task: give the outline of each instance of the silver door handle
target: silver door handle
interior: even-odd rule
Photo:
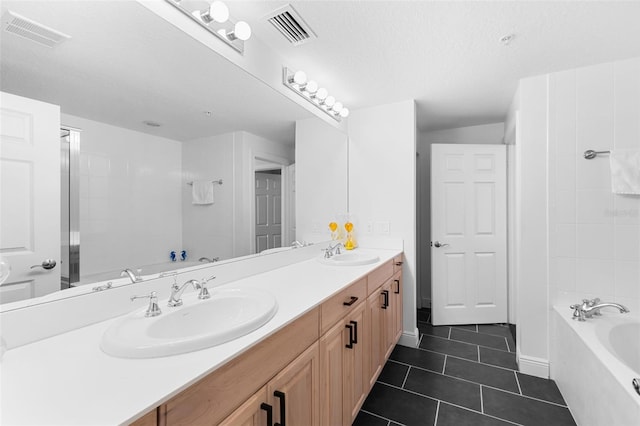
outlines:
[[[56,261],[52,259],[46,259],[40,264],[31,266],[30,269],[32,269],[40,267],[46,270],[50,270],[56,267]]]
[[[440,243],[439,241],[435,241],[434,244],[435,247],[437,248],[449,246],[449,244],[445,243]]]

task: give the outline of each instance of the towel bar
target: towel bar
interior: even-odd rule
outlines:
[[[608,154],[611,152],[609,151],[600,151],[588,150],[584,152],[584,158],[587,159],[591,159],[595,158],[598,154]]]
[[[217,180],[213,180],[212,183],[221,185],[223,184],[223,180],[221,179]],[[187,182],[187,185],[193,185],[193,184],[192,180],[191,182]]]

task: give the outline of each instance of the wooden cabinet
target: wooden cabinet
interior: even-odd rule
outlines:
[[[381,265],[364,278],[353,283],[298,319],[221,367],[136,422],[135,426],[215,425],[236,426],[256,426],[286,424],[290,426],[351,425],[390,354],[402,333],[402,256]]]
[[[274,424],[306,425],[311,426],[319,425],[319,409],[320,405],[319,390],[319,362],[318,343],[316,342],[267,384],[267,394],[271,400],[270,404],[273,408],[273,414]]]
[[[259,426],[279,424],[305,425],[314,426],[319,425],[319,362],[318,343],[314,343],[269,382],[219,424],[225,426]]]
[[[368,375],[368,355],[366,314],[365,310],[366,304],[363,300],[354,307],[351,313],[338,322],[326,333],[320,338],[321,374],[320,382],[322,391],[321,400],[321,425],[349,425],[353,422],[369,391]]]

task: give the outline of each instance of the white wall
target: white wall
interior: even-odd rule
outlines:
[[[542,376],[548,375],[550,330],[548,323],[552,304],[566,305],[580,301],[584,297],[598,297],[627,304],[631,310],[640,309],[640,196],[613,195],[610,190],[610,174],[607,155],[586,161],[582,156],[585,150],[640,149],[640,57],[630,60],[587,67],[521,80],[519,90],[520,116],[516,151],[518,210],[517,224],[518,346],[521,371]]]
[[[640,309],[640,195],[614,195],[611,190],[609,159],[605,154],[590,160],[583,159],[584,150],[640,150],[640,58],[626,61],[610,63],[552,74],[549,81],[550,103],[549,117],[550,175],[549,225],[550,239],[550,273],[549,280],[552,304],[575,304],[585,298],[599,297],[604,300],[624,303],[633,311]]]
[[[328,224],[339,216],[347,213],[348,169],[348,144],[346,135],[316,118],[297,121],[296,126],[296,239],[311,242],[318,242],[330,240]]]
[[[253,229],[252,220],[254,185],[254,162],[256,158],[274,161],[285,165],[292,164],[294,156],[294,147],[262,138],[249,132],[240,131],[221,135],[197,139],[183,144],[183,178],[182,195],[184,223],[183,228],[183,236],[184,244],[192,260],[197,259],[202,256],[226,259],[252,253]],[[223,185],[214,185],[214,205],[192,205],[191,187],[186,182],[202,179],[213,180],[223,179]]]
[[[182,245],[182,214],[180,205],[181,193],[181,143],[176,141],[109,125],[62,113],[61,124],[82,129],[80,140],[81,161],[80,180],[81,279],[96,273],[132,268],[167,261],[171,250],[180,250]]]
[[[431,144],[443,144],[447,143],[462,144],[500,144],[503,142],[505,126],[503,122],[490,124],[471,126],[449,129],[427,132],[423,132],[427,141]]]
[[[403,304],[404,308],[402,344],[416,345],[418,340],[416,324],[416,270],[417,266],[416,249],[416,138],[415,105],[413,100],[353,111],[349,118],[348,128],[349,140],[349,208],[356,229],[361,231],[361,242],[365,242],[368,237],[380,237],[399,238],[404,241],[405,262],[403,268]],[[374,235],[367,235],[364,231],[367,223],[374,223]],[[380,232],[377,223],[389,223],[389,233]]]
[[[234,165],[238,160],[235,155],[234,148],[234,133],[229,133],[218,136],[208,137],[183,143],[182,160],[182,196],[181,201],[183,220],[182,228],[184,245],[192,261],[204,256],[210,258],[219,257],[224,260],[233,257],[234,239],[234,201],[237,182],[234,177]],[[192,187],[187,184],[195,180],[218,180],[223,179],[223,185],[214,184],[214,205],[192,205]]]
[[[431,307],[431,250],[430,243],[431,239],[430,198],[430,178],[431,144],[438,143],[467,144],[503,144],[505,126],[503,122],[491,124],[472,126],[419,133],[417,141],[417,181],[418,245],[417,249],[418,255],[418,274],[419,286],[418,293],[419,297],[418,304],[422,307]]]

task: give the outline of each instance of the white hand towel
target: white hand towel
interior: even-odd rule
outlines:
[[[194,181],[192,188],[192,204],[197,205],[208,205],[214,203],[213,182],[209,180],[210,181]]]
[[[612,192],[616,194],[640,194],[640,151],[611,151],[610,156],[611,179],[612,185]]]

